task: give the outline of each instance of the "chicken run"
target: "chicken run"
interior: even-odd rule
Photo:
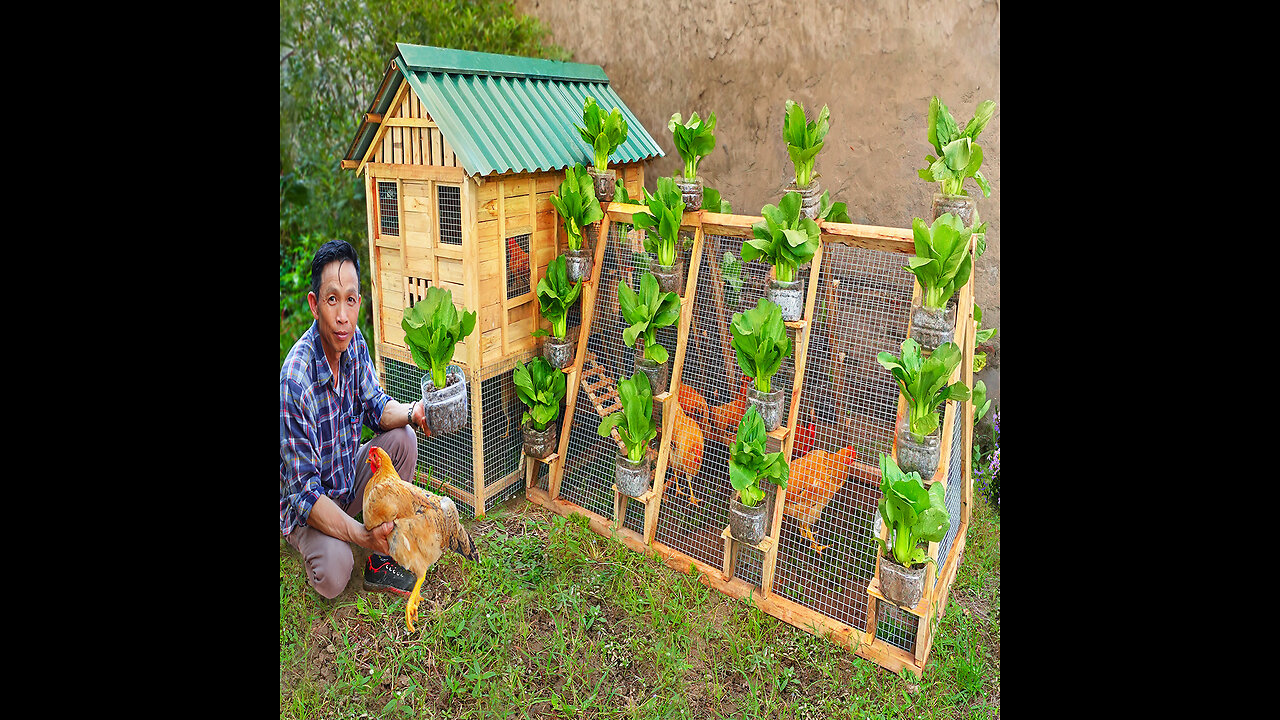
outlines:
[[[471,179],[473,158],[459,130],[449,137],[446,104],[429,109],[401,84],[394,104],[396,71],[425,84],[450,75],[413,74],[412,46],[402,46],[405,62],[393,65],[362,129],[399,112],[410,116],[354,144],[343,166],[359,170],[367,160],[369,197],[386,184],[395,203],[370,203],[371,264],[380,271],[375,291],[378,361],[387,392],[406,403],[419,395],[420,372],[397,343],[399,318],[423,283],[455,288],[458,307],[481,308],[482,324],[453,357],[468,370],[471,413],[466,428],[447,435],[421,437],[416,481],[481,517],[492,505],[524,492],[528,500],[563,516],[584,515],[594,532],[616,538],[634,551],[659,555],[673,570],[697,572],[705,584],[809,632],[828,638],[891,670],[923,670],[932,644],[932,619],[942,615],[963,552],[971,499],[972,402],[946,401],[941,413],[941,461],[930,483],[942,483],[951,525],[942,541],[930,543],[924,596],[915,607],[901,607],[879,593],[877,538],[888,536],[877,515],[881,478],[878,457],[895,451],[895,427],[906,406],[892,375],[876,358],[881,351],[897,354],[910,329],[911,306],[922,290],[905,266],[914,251],[911,229],[822,221],[820,249],[798,269],[804,297],[802,319],[785,323],[792,351],[771,382],[784,398],[781,427],[769,432],[767,452],[781,452],[791,471],[785,489],[762,480],[767,506],[765,539],[753,546],[736,541],[727,528],[731,494],[727,456],[747,406],[748,382],[731,346],[731,319],[764,298],[774,268],[762,259],[743,261],[742,246],[761,217],[692,209],[681,217],[679,322],[657,330],[655,339],[669,353],[669,388],[653,396],[652,489],[637,498],[621,494],[614,486],[619,439],[597,433],[602,419],[622,407],[617,384],[637,371],[635,349],[626,343],[617,286],[639,287],[651,261],[633,217],[647,208],[624,202],[601,202],[604,218],[584,227],[584,247],[594,258],[578,299],[568,311],[568,337],[576,340],[556,429],[556,451],[538,460],[521,452],[521,403],[513,389],[512,367],[539,354],[528,331],[547,327],[530,292],[546,271],[548,259],[566,251],[565,232],[546,199],[558,186],[562,173],[499,174],[480,184]],[[450,182],[461,185],[461,239],[454,247],[442,241],[416,247],[410,213],[442,202]],[[973,387],[973,276],[956,293],[955,343],[963,350],[960,379]],[[452,165],[430,154],[396,160],[394,132],[443,133],[457,153]],[[644,162],[655,149],[640,149],[618,175],[638,198],[644,183]],[[414,247],[431,248],[424,265]],[[486,326],[487,306],[500,320]],[[405,238],[394,236],[404,219]]]

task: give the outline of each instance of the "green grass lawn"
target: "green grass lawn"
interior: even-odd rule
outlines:
[[[325,601],[305,584],[299,556],[280,538],[280,717],[285,718],[679,718],[998,718],[999,712],[1000,565],[998,516],[976,497],[965,555],[922,678],[900,676],[701,584],[696,575],[682,574],[590,531],[580,518],[566,520],[519,497],[469,527],[483,560],[476,565],[450,553],[440,560],[426,580],[415,633],[405,630],[404,599],[360,590],[364,551],[356,547],[357,568],[344,594]]]

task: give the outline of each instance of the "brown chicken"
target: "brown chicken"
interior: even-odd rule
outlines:
[[[673,424],[670,463],[670,488],[679,494],[678,481],[682,475],[685,481],[685,493],[695,507],[700,501],[693,496],[691,480],[700,470],[703,458],[704,443],[703,434],[698,424],[687,415],[678,402],[674,409],[676,416]]]
[[[801,526],[801,534],[809,540],[818,554],[829,545],[819,545],[811,527],[819,519],[828,503],[849,477],[856,454],[854,448],[850,446],[833,453],[818,449],[791,463],[785,498],[784,514],[797,520]]]
[[[406,605],[406,624],[409,631],[414,631],[413,624],[421,598],[420,591],[427,571],[439,558],[445,549],[450,549],[473,561],[479,560],[474,543],[460,523],[456,505],[450,498],[433,494],[400,479],[388,454],[381,447],[370,448],[368,459],[373,475],[366,485],[363,501],[363,515],[366,528],[371,529],[387,521],[394,521],[395,527],[388,538],[390,554],[396,562],[413,572],[417,579]]]
[[[739,425],[747,407],[746,391],[753,381],[751,378],[744,378],[735,399],[729,403],[709,408],[707,436],[727,445],[732,445],[736,437]]]

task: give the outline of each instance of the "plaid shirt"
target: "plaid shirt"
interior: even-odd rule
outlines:
[[[355,475],[355,459],[359,449],[362,423],[376,432],[382,432],[379,421],[390,397],[381,388],[365,341],[358,329],[340,360],[340,388],[335,392],[333,375],[324,354],[317,324],[313,323],[288,352],[280,374],[280,528],[285,536],[299,525],[305,525],[315,502],[323,492],[342,507],[350,502]]]

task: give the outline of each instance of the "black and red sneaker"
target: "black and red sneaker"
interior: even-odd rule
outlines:
[[[405,596],[410,595],[417,579],[409,570],[398,564],[390,556],[371,554],[368,558],[364,572],[363,586],[364,590],[374,592],[383,592]]]

